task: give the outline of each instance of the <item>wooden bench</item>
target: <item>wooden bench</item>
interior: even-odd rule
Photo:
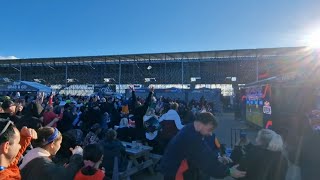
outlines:
[[[154,174],[154,170],[155,166],[160,160],[162,156],[160,155],[149,153],[152,149],[152,147],[146,146],[142,146],[139,148],[126,148],[126,151],[128,155],[129,159],[127,169],[123,172],[119,172],[118,169],[118,162],[117,157],[115,157],[114,164],[114,166],[112,180],[116,180],[123,179],[129,180],[132,175],[137,173],[145,169],[148,169],[150,173]],[[128,145],[128,147],[133,147],[131,143],[125,142],[121,142],[125,145]]]
[[[150,153],[149,157],[151,158],[149,159],[152,159],[154,163],[155,166],[161,159],[162,157],[162,155],[161,155]]]
[[[123,172],[119,172],[119,178],[122,179],[130,179],[130,176],[137,173],[138,172],[142,170],[153,166],[154,164],[152,160],[150,159],[151,160],[143,161],[145,162],[138,164],[140,165],[136,165],[133,167],[129,167],[131,168]]]
[[[114,166],[112,180],[126,179],[129,180],[131,175],[132,175],[144,169],[149,168],[155,168],[156,164],[161,160],[162,156],[163,155],[154,154],[150,153],[149,156],[150,159],[144,162],[137,165],[136,166],[129,169],[127,171],[121,172],[118,171],[118,161],[117,157],[115,157],[114,164]],[[128,164],[128,167],[133,166]],[[133,163],[132,160],[131,163]]]

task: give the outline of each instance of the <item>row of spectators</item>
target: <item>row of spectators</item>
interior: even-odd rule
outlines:
[[[79,149],[75,152],[81,151],[81,147],[90,147],[91,144],[101,144],[103,158],[100,164],[94,166],[104,167],[106,177],[111,177],[113,166],[113,160],[114,156],[119,157],[119,170],[123,170],[126,166],[127,160],[123,146],[119,141],[138,141],[153,146],[155,153],[163,153],[167,143],[183,126],[183,124],[193,120],[195,114],[201,111],[206,111],[205,107],[211,107],[203,98],[199,102],[193,101],[188,106],[186,103],[163,98],[156,99],[153,95],[153,88],[150,89],[149,96],[145,99],[135,96],[135,92],[132,87],[132,97],[126,101],[116,97],[104,97],[100,99],[97,95],[90,98],[53,95],[46,97],[41,93],[36,97],[3,97],[3,102],[1,102],[0,114],[4,131],[6,131],[6,122],[12,122],[14,126],[10,124],[11,133],[21,131],[27,131],[25,127],[29,128],[28,130],[37,132],[39,138],[32,141],[32,147],[28,147],[30,141],[20,143],[23,148],[19,150],[22,152],[27,148],[27,152],[22,160],[20,167],[24,179],[36,177],[43,178],[49,174],[53,177],[61,177],[70,178],[75,176],[81,164],[87,163],[69,149]],[[167,120],[171,122],[167,127],[160,126],[160,122],[166,122]],[[69,173],[61,166],[68,163]],[[51,167],[46,170],[38,171],[38,167]],[[91,176],[99,171],[89,171]],[[184,120],[180,119],[179,111]],[[99,152],[99,148],[95,150],[91,150]],[[52,175],[53,170],[57,172]]]

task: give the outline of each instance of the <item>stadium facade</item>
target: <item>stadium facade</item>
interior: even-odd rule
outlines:
[[[73,84],[139,84],[144,85],[153,84],[182,85],[186,85],[195,84],[199,85],[228,84],[234,83],[243,84],[256,81],[260,78],[273,76],[284,72],[302,59],[308,58],[311,54],[311,50],[306,47],[289,47],[283,48],[247,49],[210,51],[188,52],[162,53],[117,55],[74,57],[39,58],[0,60],[0,76],[15,81],[19,80],[32,81],[36,81],[51,85],[58,84],[66,86]]]

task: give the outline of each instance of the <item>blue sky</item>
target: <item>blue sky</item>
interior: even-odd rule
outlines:
[[[46,0],[0,0],[0,57],[14,56],[20,58],[101,55],[126,54],[168,52],[215,50],[228,49],[236,49],[297,46],[306,45],[301,41],[306,33],[310,33],[313,29],[320,28],[320,0],[314,0],[56,0],[52,1]]]

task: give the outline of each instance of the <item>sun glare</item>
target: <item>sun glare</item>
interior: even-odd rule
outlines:
[[[311,33],[307,35],[306,34],[305,41],[306,45],[312,48],[320,48],[320,29],[319,29],[315,31],[314,31]]]

